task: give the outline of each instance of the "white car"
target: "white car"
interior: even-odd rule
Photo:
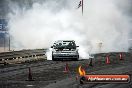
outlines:
[[[56,42],[52,45],[54,46],[51,46],[52,50],[52,60],[55,60],[53,61],[58,60],[78,60],[79,59],[79,55],[77,47],[78,47],[80,46],[76,46],[75,41],[73,40],[57,40],[59,41],[54,41]]]

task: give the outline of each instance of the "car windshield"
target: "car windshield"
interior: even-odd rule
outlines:
[[[53,49],[63,49],[61,50],[66,49],[76,49],[76,45],[74,41],[59,41],[55,43],[54,43],[53,47],[55,48]]]

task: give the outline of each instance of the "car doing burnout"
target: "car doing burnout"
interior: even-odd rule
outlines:
[[[52,60],[78,60],[79,59],[79,55],[77,47],[78,47],[80,46],[76,46],[75,41],[73,40],[57,40],[59,41],[54,41],[56,42],[52,45],[54,46],[51,46],[52,50]]]

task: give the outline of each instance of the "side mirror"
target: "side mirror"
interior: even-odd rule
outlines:
[[[80,46],[75,46],[78,47]]]

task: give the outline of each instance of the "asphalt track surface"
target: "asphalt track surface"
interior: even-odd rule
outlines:
[[[19,64],[12,66],[1,67],[0,70],[0,88],[132,88],[132,81],[131,81],[128,83],[94,83],[80,84],[79,81],[79,77],[77,80],[76,77],[79,76],[78,72],[78,68],[80,65],[85,69],[87,74],[128,74],[132,75],[132,54],[128,53],[124,53],[124,55],[123,60],[119,60],[118,54],[112,54],[110,57],[110,64],[106,64],[105,61],[105,55],[101,54],[96,56],[93,60],[93,62],[92,60],[93,66],[89,66],[89,64],[90,60],[71,61],[42,61],[27,63]],[[34,81],[28,81],[28,70],[29,66],[31,69],[31,73]],[[69,72],[67,73],[64,72],[64,69],[66,65],[66,63],[68,64]],[[130,76],[131,78],[132,80],[132,76]]]

